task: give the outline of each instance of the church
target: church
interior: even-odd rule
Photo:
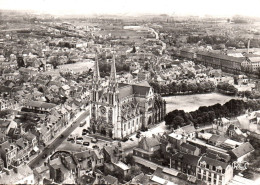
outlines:
[[[99,70],[99,66],[97,57],[96,56],[93,74],[92,90],[91,97],[91,115],[90,126],[94,133],[99,133],[102,135],[116,139],[122,139],[134,133],[142,128],[146,128],[150,124],[155,124],[163,121],[164,117],[166,113],[166,102],[162,99],[160,95],[155,94],[153,89],[146,80],[135,84],[126,84],[117,82],[115,59],[114,56],[111,65],[111,72],[108,85],[105,87],[101,87],[101,82]]]

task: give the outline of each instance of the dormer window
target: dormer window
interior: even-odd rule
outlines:
[[[203,168],[207,167],[206,166],[206,162],[204,161],[202,162],[200,162],[200,166]]]

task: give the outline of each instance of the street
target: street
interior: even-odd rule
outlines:
[[[31,161],[30,161],[28,165],[33,169],[39,166],[46,160],[48,156],[52,154],[55,150],[63,141],[67,139],[68,136],[79,126],[81,121],[88,115],[88,113],[87,111],[83,113],[72,123],[71,122],[71,126],[69,126],[66,130],[61,133],[60,134],[50,145],[46,146],[42,152],[34,159]],[[63,137],[62,138],[59,136],[63,135]],[[46,157],[42,157],[45,155],[47,155]]]

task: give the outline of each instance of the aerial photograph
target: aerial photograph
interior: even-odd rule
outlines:
[[[0,0],[0,184],[69,184],[90,185],[94,184],[187,185],[260,185],[260,0],[181,0],[36,0]]]

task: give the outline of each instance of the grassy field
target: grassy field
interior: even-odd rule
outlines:
[[[223,104],[228,101],[236,97],[228,96],[216,93],[211,93],[209,94],[198,94],[192,95],[178,96],[164,97],[167,103],[166,106],[166,111],[167,113],[172,111],[176,109],[183,110],[187,112],[194,111],[200,107],[201,106],[207,106],[212,105],[218,103]]]
[[[59,72],[62,71],[69,70],[73,70],[75,72],[82,72],[87,71],[94,66],[94,62],[77,62],[79,63],[67,64],[58,66],[58,69],[54,69],[49,71],[44,72],[44,74],[55,75],[59,75]]]

